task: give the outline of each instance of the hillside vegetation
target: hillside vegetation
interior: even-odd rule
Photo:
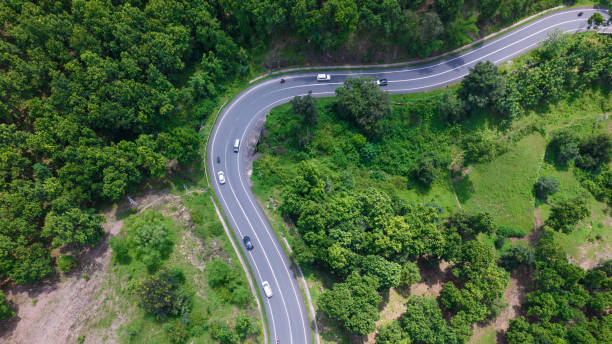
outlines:
[[[610,274],[607,265],[588,271],[569,263],[563,247],[582,245],[585,241],[569,243],[562,236],[594,227],[592,239],[609,251],[609,235],[594,235],[610,231],[612,126],[603,113],[611,110],[612,38],[591,33],[568,36],[555,33],[537,50],[500,71],[490,63],[478,63],[460,85],[423,94],[389,96],[368,78],[348,79],[331,100],[302,96],[272,111],[267,118],[265,134],[258,148],[263,156],[254,163],[254,190],[266,204],[278,204],[278,210],[271,213],[276,229],[290,235],[295,257],[313,276],[322,280],[326,288],[317,298],[318,309],[331,324],[323,323],[324,339],[329,328],[338,328],[340,336],[369,334],[378,329],[377,343],[465,343],[471,338],[473,325],[487,323],[506,307],[502,296],[509,282],[509,273],[518,268],[528,269],[533,277],[524,307],[527,317],[512,321],[506,339],[512,343],[538,343],[550,340],[573,344],[579,334],[588,343],[611,341],[610,317],[605,311],[610,305]],[[450,275],[442,278],[442,287],[436,299],[406,293],[410,286],[437,269],[440,263],[451,264]],[[407,301],[403,316],[381,325],[378,321],[381,301],[391,287],[403,291]],[[531,241],[541,237],[538,247],[527,246],[526,235]],[[287,231],[278,221],[278,214],[290,226]],[[540,208],[548,216],[538,225]],[[569,173],[563,180],[557,175]]]

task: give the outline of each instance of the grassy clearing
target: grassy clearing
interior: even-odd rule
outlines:
[[[187,325],[190,336],[189,343],[210,343],[214,341],[211,335],[211,325],[215,323],[224,323],[231,329],[238,314],[248,314],[259,329],[259,335],[249,337],[242,343],[258,343],[262,341],[260,318],[252,299],[247,306],[237,306],[228,301],[224,291],[210,288],[206,274],[207,264],[214,259],[220,259],[227,263],[235,272],[239,285],[248,286],[247,282],[233,250],[214,211],[207,191],[198,191],[187,193],[180,193],[186,178],[179,178],[173,184],[177,186],[171,189],[172,193],[152,203],[151,208],[162,213],[169,225],[173,248],[167,259],[163,261],[161,268],[179,268],[185,276],[184,288],[191,295],[192,307],[186,318],[170,318],[165,321],[160,321],[145,313],[136,303],[137,299],[132,292],[134,284],[148,277],[150,273],[142,262],[132,258],[127,265],[113,264],[99,297],[105,297],[103,309],[108,312],[89,327],[91,328],[110,327],[114,324],[118,340],[123,343],[171,343],[167,328],[171,324],[187,321]],[[125,220],[141,215],[134,213]],[[119,237],[126,235],[124,229]],[[120,313],[122,319],[116,320]],[[252,298],[249,290],[248,297]],[[116,326],[117,322],[123,325]]]
[[[491,214],[499,225],[506,225],[524,229],[530,232],[533,228],[533,215],[534,205],[533,186],[538,176],[545,149],[545,140],[539,133],[529,135],[520,141],[509,151],[487,164],[477,164],[470,173],[457,184],[457,195],[463,206],[468,212],[475,212],[485,210]]]

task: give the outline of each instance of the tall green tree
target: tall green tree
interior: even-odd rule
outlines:
[[[336,88],[336,110],[339,116],[348,120],[355,124],[365,136],[375,138],[382,134],[381,120],[387,117],[391,114],[391,108],[388,94],[380,89],[371,79],[366,77],[352,78],[348,77],[345,81],[342,87]]]

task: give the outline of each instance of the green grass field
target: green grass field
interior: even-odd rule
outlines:
[[[527,136],[520,141],[506,153],[498,157],[488,164],[476,164],[470,173],[457,184],[456,188],[458,197],[464,209],[469,212],[487,211],[493,216],[498,225],[506,225],[524,229],[529,233],[534,229],[533,217],[534,205],[533,186],[538,177],[545,150],[545,140],[538,132]]]

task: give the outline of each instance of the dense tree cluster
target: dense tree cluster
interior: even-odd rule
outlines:
[[[477,235],[495,233],[496,227],[491,216],[486,213],[471,214],[459,213],[442,222],[435,207],[410,205],[402,201],[391,199],[385,192],[372,188],[361,190],[347,189],[342,184],[342,178],[322,174],[312,161],[303,161],[298,164],[299,173],[283,191],[283,202],[280,207],[281,212],[296,225],[300,235],[293,243],[299,262],[316,264],[337,276],[339,282],[321,296],[319,307],[328,316],[340,321],[348,332],[363,335],[371,332],[378,317],[377,305],[380,300],[379,292],[398,286],[406,287],[420,280],[419,269],[413,261],[425,258],[433,263],[443,259],[454,263],[457,281],[445,284],[440,300],[451,317],[451,323],[443,322],[457,342],[463,342],[470,336],[472,323],[494,316],[502,305],[500,299],[508,280],[508,274],[496,265],[494,249],[478,241]],[[409,326],[399,332],[410,334]],[[429,322],[413,326],[430,327]],[[434,301],[438,313],[442,312]],[[432,327],[430,332],[437,333]]]
[[[526,294],[526,317],[522,316],[512,320],[506,334],[506,341],[511,344],[525,343],[529,344],[542,343],[606,343],[612,341],[612,318],[608,311],[612,305],[612,264],[608,262],[592,270],[586,271],[579,267],[568,262],[563,251],[555,242],[551,235],[544,235],[538,244],[536,250],[536,258],[533,291]]]
[[[199,142],[194,123],[202,118],[191,108],[194,102],[220,92],[223,84],[212,80],[232,79],[247,62],[247,55],[240,45],[244,37],[230,36],[222,26],[227,16],[217,17],[217,9],[205,1],[125,1],[119,2],[97,1],[32,2],[20,0],[7,0],[0,4],[1,39],[0,44],[0,218],[0,276],[18,283],[36,281],[53,271],[48,249],[74,244],[79,245],[95,243],[101,235],[100,218],[88,210],[100,202],[117,200],[144,180],[165,176],[166,162],[174,159],[183,164],[191,162],[197,155]],[[186,81],[185,75],[187,66],[198,71]]]

